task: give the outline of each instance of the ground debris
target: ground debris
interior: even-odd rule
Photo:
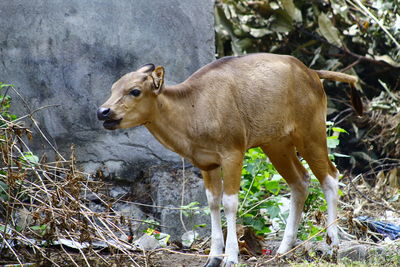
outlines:
[[[76,159],[73,145],[68,159],[55,150],[56,157],[54,161],[48,161],[46,156],[39,157],[33,153],[29,146],[29,141],[32,137],[31,131],[26,127],[27,123],[10,115],[4,115],[9,111],[2,109],[0,119],[0,265],[9,264],[36,264],[40,266],[110,266],[117,263],[121,260],[128,261],[129,265],[140,266],[141,257],[131,253],[139,249],[128,242],[131,234],[129,230],[132,226],[132,218],[124,219],[113,209],[113,205],[116,201],[101,192],[106,185],[104,181],[95,181],[91,175],[80,171],[76,165]],[[97,212],[89,208],[89,203],[95,201],[104,207],[103,211]],[[31,113],[21,117],[39,127]],[[86,199],[85,196],[90,196],[91,200]],[[43,140],[48,140],[43,134]]]

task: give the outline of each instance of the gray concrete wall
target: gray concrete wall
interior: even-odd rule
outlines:
[[[63,152],[67,152],[71,143],[75,142],[79,161],[84,164],[86,170],[93,171],[101,164],[105,164],[110,172],[127,179],[134,179],[138,169],[144,164],[180,160],[177,156],[165,150],[142,128],[112,132],[105,131],[97,120],[95,114],[97,107],[107,99],[112,83],[122,75],[150,62],[165,66],[167,83],[177,83],[182,81],[197,69],[213,60],[214,56],[213,0],[67,0],[5,0],[0,2],[0,81],[15,84],[33,108],[56,104],[60,107],[46,109],[36,114],[42,128],[54,144]],[[20,107],[17,113],[24,114],[25,110]]]

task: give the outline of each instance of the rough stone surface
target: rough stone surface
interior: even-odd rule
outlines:
[[[365,245],[357,244],[349,244],[351,245],[344,246],[343,245],[339,251],[339,258],[347,258],[353,261],[362,261],[366,259],[367,257],[368,249]]]
[[[179,161],[179,157],[163,148],[144,128],[111,132],[105,131],[95,117],[96,108],[105,101],[108,96],[112,83],[125,73],[132,71],[149,62],[165,66],[167,83],[177,83],[182,81],[197,69],[213,60],[214,56],[213,1],[144,0],[62,0],[46,1],[15,0],[11,1],[0,1],[0,81],[14,84],[22,93],[33,109],[48,105],[60,105],[42,111],[36,114],[42,128],[47,136],[61,152],[67,153],[71,143],[75,143],[78,158],[88,172],[103,166],[112,174],[124,179],[135,180],[142,168],[164,162]],[[25,114],[25,110],[19,105],[15,112]],[[36,148],[42,147],[38,143]]]
[[[153,188],[153,193],[152,197],[155,203],[162,207],[167,207],[167,209],[163,208],[157,208],[155,214],[160,220],[162,226],[160,230],[171,235],[172,240],[180,240],[180,238],[186,231],[195,230],[201,235],[205,234],[209,230],[210,224],[210,216],[204,213],[204,209],[207,205],[206,197],[203,186],[203,182],[198,173],[197,173],[192,169],[185,169],[184,177],[181,170],[170,172],[162,170],[155,172],[150,179],[150,183]],[[185,206],[192,202],[199,202],[199,212],[189,212],[188,216],[183,215],[182,218],[184,224],[187,230],[185,230],[180,219],[180,210],[174,209],[181,206],[182,192],[183,194],[183,205]],[[206,224],[207,227],[203,228],[196,228],[196,226],[201,224]],[[184,191],[182,189],[184,179]]]
[[[158,240],[152,236],[146,235],[148,234],[143,234],[135,243],[139,248],[146,251],[150,251],[156,249],[160,247],[160,244]]]

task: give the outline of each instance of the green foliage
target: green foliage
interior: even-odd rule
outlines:
[[[26,166],[30,166],[30,167],[34,166],[39,163],[39,158],[31,152],[24,152],[22,156],[19,157],[19,161],[25,165]]]
[[[369,1],[349,0],[316,1],[292,0],[252,1],[238,0],[219,0],[215,6],[216,36],[216,48],[218,57],[258,52],[268,52],[294,55],[311,68],[339,70],[347,67],[351,73],[360,75],[361,79],[369,82],[371,87],[378,88],[378,92],[383,89],[377,80],[380,79],[387,84],[389,88],[395,88],[399,85],[397,79],[399,75],[400,47],[398,36],[400,36],[400,21],[398,0],[373,0]],[[380,71],[383,67],[388,71]]]
[[[42,225],[35,225],[30,227],[30,229],[34,231],[35,233],[41,237],[44,237],[46,233],[48,226],[44,224]]]
[[[239,216],[243,220],[243,224],[252,226],[258,234],[263,234],[271,232],[269,225],[269,222],[273,219],[280,219],[283,215],[284,219],[289,215],[281,213],[282,199],[285,197],[277,195],[283,190],[287,190],[287,186],[282,178],[275,169],[273,165],[267,160],[265,155],[260,148],[255,148],[250,150],[246,153],[242,172],[241,189],[239,196],[240,201]]]
[[[0,115],[5,119],[0,121],[0,127],[3,127],[5,122],[4,121],[4,120],[11,121],[15,120],[17,117],[16,115],[12,114],[10,114],[9,110],[11,106],[11,96],[7,95],[8,88],[13,86],[13,85],[0,82]]]
[[[187,217],[193,216],[197,214],[200,214],[203,210],[199,205],[200,203],[196,201],[192,202],[191,202],[187,205],[185,205],[181,206],[182,211],[183,215],[185,215]]]
[[[180,206],[182,214],[190,220],[188,221],[193,221],[195,215],[199,215],[203,214],[209,216],[210,214],[210,212],[209,207],[200,207],[200,203],[196,201],[192,202],[188,203],[190,204]],[[194,230],[198,228],[202,228],[206,226],[206,224],[194,224],[191,230]]]
[[[277,172],[272,164],[268,160],[263,152],[260,148],[249,149],[245,156],[244,166],[242,171],[241,190],[239,196],[241,204],[238,215],[244,225],[250,226],[255,230],[257,234],[267,234],[273,232],[284,230],[289,211],[288,208],[290,189],[281,175]],[[315,215],[319,216],[327,210],[327,205],[321,188],[317,179],[312,173],[307,163],[302,159],[303,165],[311,175],[311,179],[308,198],[306,199],[304,210],[306,219],[304,219],[299,231],[299,235],[301,239],[305,239],[321,230],[323,226],[318,226],[315,222]],[[327,140],[335,140],[334,142],[330,142],[329,149],[335,149],[339,143],[339,134],[348,132],[343,129],[335,126],[331,122],[327,122]],[[331,152],[330,157],[333,160],[337,154]],[[319,240],[323,238],[319,236],[315,238]],[[340,157],[346,156],[339,154]],[[321,218],[316,219],[321,221]]]

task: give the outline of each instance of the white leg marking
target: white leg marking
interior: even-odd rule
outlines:
[[[336,220],[337,216],[338,189],[338,176],[334,177],[327,175],[322,185],[322,189],[323,189],[328,208],[327,210],[328,216],[327,223],[328,225],[332,224],[327,230],[327,234],[331,242],[330,247],[339,247],[339,240],[337,230],[337,223],[332,223]]]
[[[227,235],[225,253],[229,256],[224,260],[229,263],[230,262],[234,264],[238,264],[238,257],[239,251],[237,238],[236,227],[236,216],[238,205],[238,194],[228,195],[223,193],[223,200],[224,212],[226,217],[227,223]]]
[[[219,255],[223,254],[224,243],[222,230],[221,225],[220,205],[221,203],[221,195],[214,195],[208,190],[206,190],[206,194],[208,202],[210,208],[211,222],[211,242],[210,257],[215,255]]]
[[[291,189],[290,206],[289,216],[288,217],[283,239],[277,252],[277,254],[283,254],[290,250],[293,246],[295,242],[297,237],[297,233],[305,201],[308,195],[309,178],[308,177],[304,180],[298,180],[297,183],[290,184]]]

